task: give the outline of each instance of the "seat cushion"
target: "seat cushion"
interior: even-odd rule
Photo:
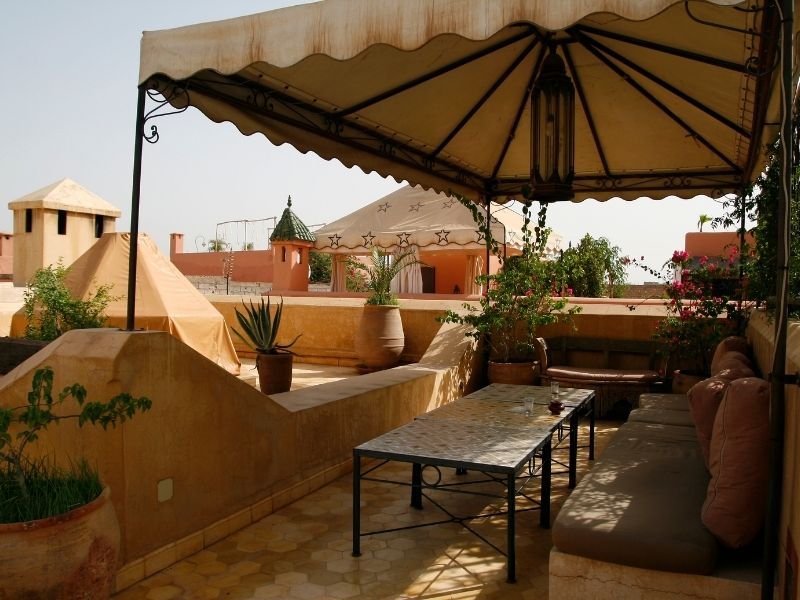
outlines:
[[[695,427],[689,411],[675,410],[660,408],[640,408],[632,411],[628,417],[628,421],[680,426],[685,427]]]
[[[546,374],[548,378],[564,381],[588,381],[618,383],[654,383],[660,381],[661,377],[657,371],[645,370],[635,370],[579,367],[561,366],[552,366],[547,369]]]
[[[639,396],[639,408],[655,408],[671,410],[685,411],[689,411],[688,399],[686,394],[668,393],[644,393]]]
[[[692,387],[687,394],[690,410],[691,418],[694,424],[704,461],[707,467],[709,463],[709,451],[716,413],[730,382],[723,378],[713,377],[704,380]]]
[[[739,336],[729,336],[720,341],[715,350],[710,366],[712,375],[716,373],[719,369],[718,362],[724,355],[731,351],[739,352],[749,357],[750,352],[749,345],[746,338]]]
[[[717,411],[712,433],[709,457],[711,476],[702,510],[702,522],[724,544],[732,548],[741,548],[755,539],[763,526],[768,476],[769,419],[769,384],[760,378],[744,378],[731,382]]]
[[[585,476],[563,505],[555,521],[552,532],[554,545],[561,551],[599,560],[648,569],[704,574],[711,573],[715,565],[717,546],[715,539],[701,523],[700,511],[709,481],[693,428],[636,422],[629,422],[622,425],[590,472]]]

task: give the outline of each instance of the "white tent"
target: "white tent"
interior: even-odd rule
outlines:
[[[471,212],[455,198],[418,187],[405,186],[315,231],[316,238],[315,248],[320,251],[339,254],[368,254],[375,245],[387,251],[416,246],[423,252],[461,249],[481,252],[485,250],[484,236],[478,229]],[[491,209],[493,237],[501,243],[505,241],[508,254],[520,254],[522,246],[523,217],[506,206],[492,204]],[[551,234],[547,248],[548,253],[558,252],[562,239],[556,234]],[[475,207],[485,218],[485,208]]]

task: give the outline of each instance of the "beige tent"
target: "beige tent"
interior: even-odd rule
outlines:
[[[483,233],[479,231],[471,211],[455,198],[416,186],[405,186],[315,231],[316,238],[315,247],[318,251],[335,254],[332,291],[345,291],[343,255],[369,254],[373,245],[392,253],[412,251],[417,259],[432,269],[434,264],[442,271],[452,272],[455,264],[463,271],[463,278],[449,276],[446,290],[442,282],[431,281],[432,288],[427,291],[451,292],[454,282],[464,294],[481,294],[481,288],[475,284],[475,277],[485,270],[486,247]],[[509,255],[520,254],[523,246],[523,217],[508,206],[491,204],[492,236],[503,246],[502,253]],[[393,282],[393,291],[400,293],[421,293],[424,289],[420,266],[415,263],[402,271]],[[545,252],[550,256],[556,255],[561,245],[561,237],[551,233]],[[486,212],[483,207],[476,207],[485,220]],[[536,222],[529,226],[531,232]]]
[[[224,318],[158,249],[155,243],[145,234],[139,234],[136,288],[137,326],[145,329],[166,331],[231,373],[239,374],[240,365]],[[127,305],[125,294],[127,288],[130,233],[107,233],[100,238],[95,245],[72,264],[66,280],[67,285],[76,297],[84,297],[101,284],[111,284],[115,300],[110,303],[106,312],[109,326],[124,327]]]
[[[405,186],[315,231],[316,238],[315,249],[324,252],[342,254],[366,254],[374,245],[390,251],[416,245],[422,252],[449,251],[456,249],[484,252],[486,247],[483,235],[478,229],[471,212],[455,198],[418,187]],[[501,244],[505,240],[509,254],[521,253],[523,217],[506,206],[491,205],[492,234]],[[549,253],[558,252],[562,239],[556,234],[551,234],[547,249]],[[477,208],[485,219],[486,212],[482,207]]]

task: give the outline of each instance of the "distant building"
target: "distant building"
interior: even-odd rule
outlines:
[[[9,233],[0,232],[0,280],[11,280],[13,275],[13,235]]]
[[[13,260],[13,286],[24,287],[38,269],[61,261],[68,266],[93,245],[104,233],[115,231],[117,218],[121,215],[121,210],[69,179],[62,180],[8,203],[8,208],[13,211],[13,241],[14,245]]]

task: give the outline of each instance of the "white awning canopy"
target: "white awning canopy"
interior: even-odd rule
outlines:
[[[543,55],[553,46],[563,59],[576,88],[575,199],[719,195],[737,191],[759,173],[764,165],[766,144],[775,138],[779,110],[776,66],[779,18],[768,0],[696,0],[688,3],[681,0],[460,0],[327,0],[250,16],[143,34],[139,83],[164,94],[174,107],[194,106],[215,122],[230,121],[245,134],[260,132],[275,144],[289,143],[300,150],[441,191],[456,191],[472,198],[519,198],[530,174],[530,89]]]

